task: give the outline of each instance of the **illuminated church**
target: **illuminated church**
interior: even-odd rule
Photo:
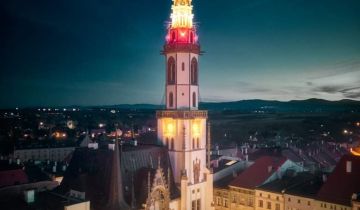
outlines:
[[[198,62],[201,52],[195,25],[194,26],[191,0],[173,0],[171,18],[163,51],[166,61],[166,109],[156,112],[158,126],[157,135],[158,141],[156,145],[120,145],[118,141],[109,144],[100,142],[98,147],[92,148],[86,146],[76,149],[61,184],[54,192],[63,195],[67,195],[71,192],[77,192],[90,202],[90,208],[94,210],[123,210],[132,209],[155,210],[213,210],[213,175],[210,169],[210,136],[207,121],[207,111],[198,110],[199,98],[199,73]]]

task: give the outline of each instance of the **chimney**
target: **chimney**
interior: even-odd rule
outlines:
[[[323,183],[325,183],[327,180],[327,176],[328,175],[324,174],[323,173],[322,178]]]
[[[25,202],[29,204],[34,202],[35,200],[35,190],[33,189],[29,190],[25,190],[24,192],[24,196]]]
[[[108,144],[108,149],[114,151],[115,149],[115,144]]]
[[[350,161],[346,161],[346,173],[352,173],[352,162]]]

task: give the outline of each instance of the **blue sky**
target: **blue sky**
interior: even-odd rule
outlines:
[[[165,24],[170,15],[171,0],[150,1],[146,0],[130,1],[120,0],[36,0],[32,1],[20,0],[0,2],[1,29],[0,34],[0,107],[51,105],[100,105],[130,103],[150,103],[159,104],[163,102],[164,86],[164,59],[160,54],[165,35]],[[337,100],[347,98],[360,100],[360,1],[356,0],[206,0],[194,0],[195,19],[198,23],[202,49],[206,52],[200,61],[200,91],[201,101],[228,101],[250,99],[290,100],[295,99],[320,98],[331,100]]]

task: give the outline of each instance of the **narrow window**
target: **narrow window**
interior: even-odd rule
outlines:
[[[275,207],[275,210],[280,210],[280,204],[277,203]]]
[[[196,59],[197,58],[193,58],[191,62],[191,84],[193,85],[197,85],[198,83],[198,63]]]
[[[262,208],[263,206],[263,201],[261,200],[259,200],[259,207]]]
[[[175,41],[176,37],[175,31],[173,31],[172,34],[171,40],[174,41]]]
[[[167,71],[167,78],[168,84],[175,84],[176,76],[176,71],[175,67],[176,67],[175,63],[175,59],[172,57],[171,56],[168,60]]]
[[[192,106],[195,107],[196,107],[197,99],[196,98],[196,94],[197,93],[193,92],[192,101],[193,102]]]
[[[172,107],[174,106],[174,99],[173,94],[171,91],[169,94],[169,106]]]
[[[267,202],[267,209],[271,210],[271,202]]]
[[[171,138],[171,150],[174,150],[174,140],[175,139]]]

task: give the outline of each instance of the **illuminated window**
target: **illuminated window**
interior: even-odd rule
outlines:
[[[172,57],[171,56],[168,60],[167,73],[168,80],[168,84],[175,84],[176,76],[176,70],[175,59]]]
[[[193,58],[191,62],[191,84],[193,85],[197,85],[198,83],[198,63],[196,59],[197,58]]]
[[[174,106],[174,97],[172,92],[170,92],[169,95],[169,106],[172,107]]]
[[[196,94],[194,91],[192,97],[193,98],[192,101],[193,102],[192,106],[195,107],[196,107]]]

